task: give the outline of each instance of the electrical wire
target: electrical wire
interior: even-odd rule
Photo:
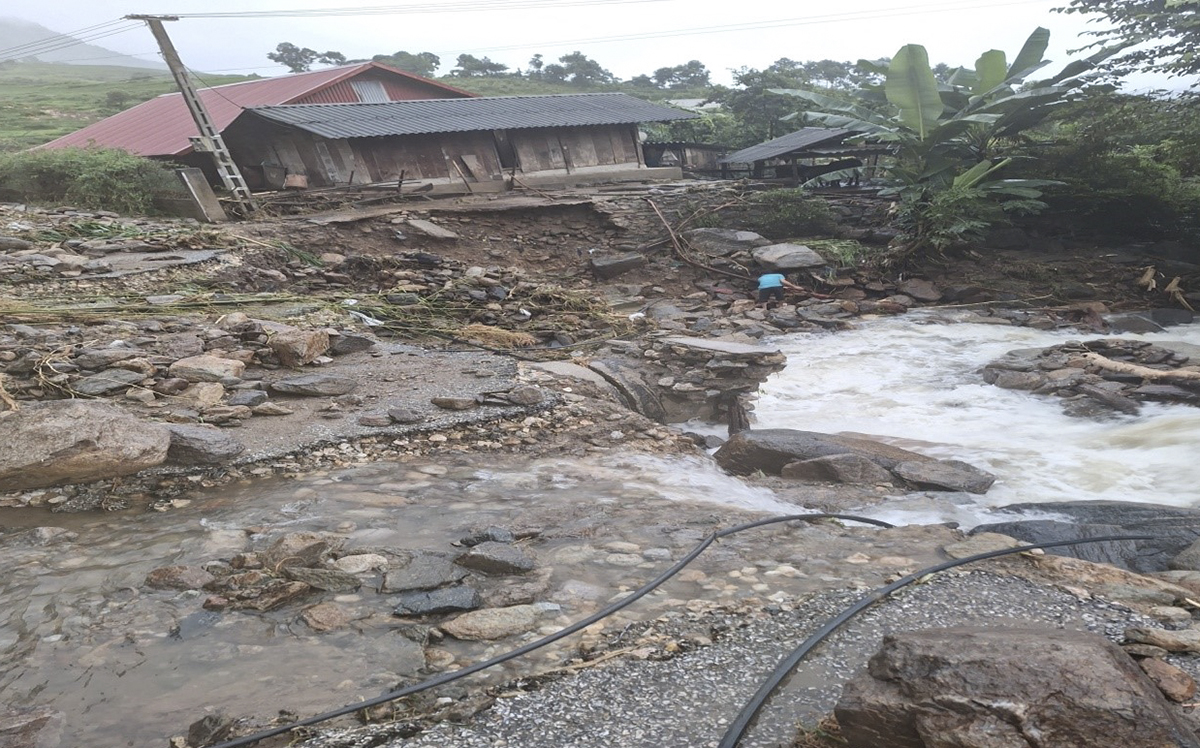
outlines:
[[[503,10],[541,9],[606,5],[620,5],[671,2],[676,0],[461,0],[457,2],[438,2],[419,4],[341,8],[298,9],[267,11],[239,11],[200,13],[177,13],[169,15],[182,19],[189,18],[267,18],[342,17],[488,11]]]
[[[76,46],[82,45],[121,34],[141,27],[140,23],[130,23],[130,24],[100,33],[93,34],[49,44],[48,46],[25,49],[18,49],[15,53],[11,53],[7,50],[0,50],[0,59],[14,59],[22,57],[33,57],[67,49]]]
[[[770,696],[813,649],[838,628],[862,611],[900,589],[933,574],[952,568],[979,561],[1033,550],[1100,542],[1136,540],[1153,540],[1155,536],[1114,535],[1110,536],[1033,544],[983,553],[934,565],[905,576],[883,587],[872,591],[844,610],[807,639],[786,658],[782,661],[730,724],[717,748],[736,748]]]
[[[305,727],[386,703],[457,680],[527,654],[584,629],[630,605],[651,592],[681,571],[717,540],[741,532],[773,524],[794,521],[808,521],[822,519],[838,519],[891,528],[892,524],[871,518],[832,513],[818,513],[774,517],[743,524],[713,533],[699,543],[679,561],[634,592],[601,610],[555,633],[493,658],[462,669],[440,675],[417,684],[389,692],[377,697],[298,721],[218,744],[210,748],[240,748],[301,727]]]
[[[850,11],[842,13],[784,19],[767,20],[717,26],[695,27],[665,31],[628,34],[606,37],[599,37],[475,48],[471,52],[489,52],[544,47],[607,43],[687,36],[694,36],[755,30],[824,24],[866,19],[877,19],[1020,5],[1045,4],[1050,0],[1014,0],[1007,2],[972,5],[954,4],[931,6],[908,6],[881,11]],[[439,52],[443,55],[454,54],[456,50]]]
[[[104,28],[122,23],[124,19],[117,19],[69,32],[61,33],[55,33],[51,36],[29,42],[22,43],[6,49],[0,50],[0,55],[29,48],[38,47],[47,44],[59,43],[66,39],[73,39],[78,36],[96,32]]]

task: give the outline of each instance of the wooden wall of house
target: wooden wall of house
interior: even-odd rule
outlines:
[[[405,180],[447,179],[453,181],[483,182],[501,179],[501,168],[493,135],[489,132],[465,132],[387,137],[383,138],[360,138],[349,141],[357,161],[367,169],[372,181],[389,181],[398,179],[403,172]]]
[[[626,164],[635,166],[642,164],[640,144],[638,144],[636,127],[627,125],[585,127],[508,130],[522,173],[562,170],[571,171],[581,168]]]
[[[720,162],[723,152],[709,148],[704,148],[685,146],[683,164],[690,169],[700,171],[720,171]]]

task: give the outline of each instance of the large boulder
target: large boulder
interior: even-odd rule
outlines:
[[[752,253],[752,257],[763,269],[775,272],[786,273],[798,270],[823,266],[828,263],[819,253],[804,245],[781,243],[755,249]]]
[[[713,456],[719,465],[731,473],[743,475],[761,472],[777,476],[788,463],[836,455],[849,454],[861,456],[888,470],[903,462],[931,461],[931,458],[906,450],[867,439],[789,429],[754,429],[741,432],[730,438]]]
[[[1171,567],[1172,560],[1200,538],[1200,509],[1144,503],[1112,501],[1072,501],[1065,502],[1025,503],[1009,505],[997,510],[1014,516],[1013,520],[977,526],[972,532],[992,532],[1004,534],[1029,543],[1048,542],[1127,534],[1152,536],[1148,540],[1104,542],[1047,549],[1049,553],[1114,565],[1140,573],[1164,571]],[[1021,515],[1034,515],[1039,519],[1022,519]]]
[[[834,473],[808,461],[847,455],[866,460],[887,471],[896,478],[927,490],[946,490],[984,493],[995,480],[994,476],[965,463],[949,460],[943,461],[869,439],[788,429],[745,430],[730,438],[713,456],[719,465],[730,473],[744,475],[759,472],[790,477],[810,477],[821,480],[837,480]],[[862,477],[848,482],[874,481],[882,476],[877,473],[867,476],[861,465],[853,473]]]
[[[41,403],[23,404],[21,409],[0,414],[0,445],[13,445],[0,450],[0,491],[16,491],[74,482],[86,482],[127,475],[158,465],[166,459],[171,439],[169,430],[164,426],[142,420],[108,403],[62,400]]]
[[[1059,746],[1139,746],[1169,748],[1200,748],[1200,743],[1132,659],[1113,643],[1096,634],[1052,629],[977,629],[964,627],[901,633],[885,637],[882,648],[869,662],[868,670],[848,683],[834,712],[849,748],[1024,748]]]

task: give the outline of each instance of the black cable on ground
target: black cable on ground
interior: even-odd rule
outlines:
[[[713,543],[719,539],[744,531],[772,524],[802,520],[838,519],[891,528],[892,524],[871,518],[833,513],[814,513],[769,518],[739,525],[713,533],[699,543],[684,557],[651,581],[626,597],[591,615],[555,633],[494,658],[451,672],[443,674],[419,683],[309,718],[217,744],[210,748],[238,748],[303,727],[309,726],[389,702],[454,681],[527,654],[573,634],[615,613],[648,594],[681,571]]]
[[[838,628],[862,611],[896,591],[931,574],[974,562],[1032,550],[1089,543],[1124,540],[1153,540],[1153,536],[1121,535],[1033,544],[988,552],[945,562],[917,571],[869,593],[844,610],[807,639],[785,659],[781,662],[732,722],[719,744],[718,748],[736,748],[770,696],[813,649]]]

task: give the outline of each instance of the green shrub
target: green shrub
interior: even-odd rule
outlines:
[[[833,212],[824,200],[809,196],[799,189],[778,189],[758,193],[751,199],[756,217],[756,230],[770,238],[778,240],[789,238],[818,236],[831,233],[837,225]]]
[[[69,148],[28,151],[0,156],[0,199],[17,200],[46,204],[66,204],[94,210],[106,210],[127,214],[145,214],[153,211],[155,197],[180,194],[181,188],[170,166],[133,155],[122,150],[94,148]]]

